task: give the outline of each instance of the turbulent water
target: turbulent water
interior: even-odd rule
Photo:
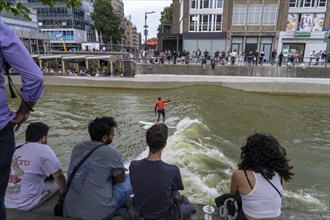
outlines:
[[[43,98],[36,107],[36,112],[31,115],[29,121],[41,121],[50,125],[49,144],[55,151],[66,171],[68,165],[72,147],[76,142],[89,138],[87,131],[87,124],[97,116],[109,115],[114,116],[118,124],[112,145],[118,148],[122,153],[128,167],[131,160],[146,157],[147,149],[145,142],[145,128],[138,124],[138,120],[155,121],[154,104],[158,96],[171,99],[171,103],[166,104],[166,123],[170,129],[168,144],[163,153],[163,161],[179,165],[183,177],[185,188],[183,194],[187,195],[192,202],[199,203],[206,203],[220,194],[229,191],[230,177],[239,161],[240,153],[240,147],[244,144],[247,137],[254,132],[263,132],[272,133],[287,150],[288,157],[295,173],[293,180],[285,184],[285,191],[283,201],[283,209],[289,212],[329,216],[330,128],[330,97],[277,96],[244,92],[221,87],[200,86],[163,90],[138,90],[58,87],[47,87]],[[17,134],[17,142],[21,143],[24,139],[25,124]],[[11,100],[12,109],[17,107],[19,100]]]

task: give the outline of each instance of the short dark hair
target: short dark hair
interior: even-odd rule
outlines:
[[[164,147],[167,141],[168,133],[168,129],[166,125],[162,123],[157,123],[159,124],[155,124],[147,130],[146,135],[146,141],[149,147],[151,152],[154,153],[158,152],[162,147]]]
[[[105,135],[109,135],[111,133],[111,129],[118,126],[117,125],[117,124],[113,117],[104,116],[102,117],[98,117],[89,123],[88,130],[91,140],[96,141],[102,141],[102,137]]]
[[[158,100],[161,100],[161,97],[158,97]]]
[[[38,142],[45,136],[47,136],[49,129],[49,127],[45,124],[41,122],[33,122],[29,124],[26,130],[26,142]]]
[[[289,165],[289,161],[286,157],[286,151],[273,136],[269,134],[255,133],[247,138],[247,142],[241,149],[241,161],[238,165],[239,169],[244,170],[252,170],[257,173],[260,173],[269,179],[272,179],[276,172],[287,181],[291,179],[294,174],[290,170],[294,167]]]

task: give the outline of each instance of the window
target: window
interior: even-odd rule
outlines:
[[[233,25],[243,25],[245,24],[246,10],[246,6],[240,6],[236,5],[234,8],[233,23]]]
[[[223,6],[223,0],[216,0],[216,4],[215,8],[222,8]]]
[[[318,7],[325,7],[326,5],[327,0],[319,0],[318,3]]]
[[[203,26],[202,30],[205,31],[209,31],[209,24],[208,26],[209,22],[209,15],[203,15]]]
[[[190,15],[189,20],[189,31],[192,32],[211,32],[221,31],[221,25],[222,19],[221,15],[217,14],[210,14],[206,15],[204,14],[202,15]]]
[[[312,2],[313,4],[313,0],[303,0],[303,7],[312,7],[313,6]]]
[[[221,15],[214,15],[214,23],[213,30],[216,31],[221,31]]]
[[[197,8],[197,1],[195,0],[191,0],[190,8],[194,9]]]
[[[202,8],[209,8],[209,0],[204,0],[204,7]]]
[[[257,5],[253,5],[249,7],[248,18],[248,25],[259,25],[260,23],[261,7],[262,6]]]
[[[277,8],[276,5],[265,5],[264,8],[263,20],[263,24],[270,25],[275,25],[276,16],[276,12]]]
[[[290,0],[289,5],[289,7],[297,7],[297,2],[298,4],[297,0]]]
[[[195,29],[196,26],[197,15],[196,17],[196,15],[190,15],[189,24],[189,30],[192,31],[196,31],[196,27]]]

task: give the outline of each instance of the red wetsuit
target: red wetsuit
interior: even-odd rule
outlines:
[[[165,122],[165,116],[164,103],[170,102],[170,100],[164,100],[160,99],[162,100],[157,100],[156,104],[155,105],[155,114],[157,109],[158,114],[158,118],[157,122],[159,122],[160,118],[160,115],[164,116],[163,117],[163,122]]]

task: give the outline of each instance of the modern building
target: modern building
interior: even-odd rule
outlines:
[[[173,17],[172,24],[162,24],[162,33],[159,33],[159,42],[161,50],[172,50],[181,51],[184,49],[190,51],[197,50],[198,48],[203,51],[206,50],[212,54],[217,50],[225,50],[227,41],[226,18],[229,12],[225,7],[225,0],[173,0]]]
[[[207,50],[212,54],[217,50],[232,51],[236,49],[238,53],[244,52],[246,54],[252,51],[264,52],[266,57],[269,58],[272,50],[283,51],[285,56],[290,51],[298,51],[301,57],[308,55],[313,50],[317,51],[329,49],[330,45],[329,46],[330,8],[329,0],[173,0],[173,13],[172,24],[162,24],[162,28],[158,36],[160,50],[172,50],[181,51],[184,49],[191,51],[198,49]]]
[[[57,2],[53,8],[43,4],[40,0],[16,0],[16,2],[20,2],[24,5],[34,9],[37,11],[39,23],[40,31],[41,32],[49,35],[50,37],[51,46],[52,50],[63,50],[65,45],[68,50],[81,50],[81,42],[95,41],[95,34],[91,27],[91,14],[94,10],[93,6],[93,2],[86,0],[82,0],[81,5],[74,8],[68,8],[66,4],[61,2]]]
[[[126,50],[128,51],[132,50],[133,46],[132,41],[132,31],[133,25],[129,18],[126,18],[124,22],[124,34],[123,43]]]
[[[50,53],[50,39],[48,35],[39,32],[39,27],[38,23],[37,14],[33,9],[29,14],[31,21],[28,21],[23,18],[23,16],[15,16],[10,12],[3,11],[0,13],[2,21],[8,25],[11,29],[15,31],[16,35],[19,37],[26,47],[31,54],[45,54]]]
[[[280,33],[279,37],[278,50],[283,52],[285,58],[288,56],[289,52],[294,53],[297,51],[301,60],[304,58],[305,60],[309,60],[309,56],[312,51],[316,53],[320,51],[329,50],[329,39],[326,34],[329,30],[330,24],[330,5],[329,0],[290,0],[288,3],[288,12],[286,15],[286,25]]]
[[[139,41],[140,43],[139,37],[139,33],[137,32],[137,28],[134,24],[132,27],[132,48],[135,50],[140,48],[140,44]]]

